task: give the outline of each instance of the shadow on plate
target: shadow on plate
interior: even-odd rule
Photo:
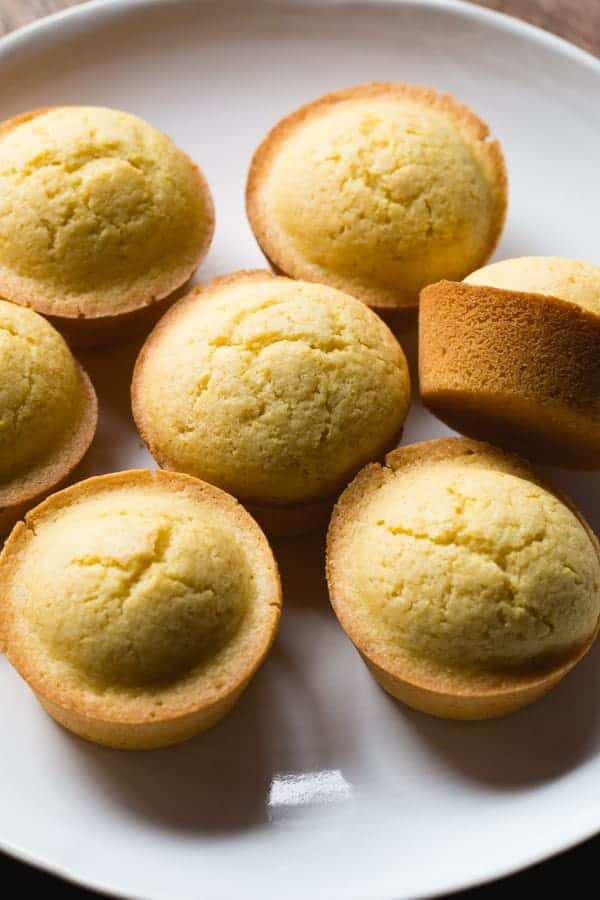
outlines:
[[[410,328],[403,331],[394,331],[395,336],[401,345],[407,358],[410,370],[411,377],[413,380],[413,389],[417,387],[418,351],[418,331],[416,317]]]
[[[329,602],[325,573],[325,554],[326,530],[321,531],[295,538],[279,538],[271,541],[272,548],[280,569],[285,604],[301,608],[319,609],[333,616]]]
[[[352,751],[351,733],[347,737],[343,758],[335,754],[331,723],[323,715],[308,679],[303,676],[301,663],[281,640],[231,713],[214,728],[183,744],[157,751],[136,752],[116,751],[86,743],[64,732],[73,764],[87,781],[92,780],[106,802],[121,807],[135,817],[183,832],[231,833],[271,824],[293,824],[297,813],[310,816],[310,802],[321,804],[336,798],[331,795],[340,786],[352,793],[338,769]],[[286,630],[288,635],[294,631],[294,621],[289,621]],[[297,791],[313,791],[308,799]]]
[[[101,409],[109,408],[117,415],[131,422],[130,387],[134,366],[145,337],[141,337],[133,341],[112,347],[100,348],[93,350],[81,351],[78,356],[93,382],[99,398]]]
[[[272,775],[272,763],[269,752],[270,734],[279,727],[269,697],[269,676],[263,670],[250,685],[232,712],[214,728],[187,742],[161,750],[138,752],[116,751],[85,743],[74,737],[68,736],[76,763],[88,778],[93,778],[109,803],[123,806],[136,816],[180,831],[235,831],[267,822],[266,800]]]
[[[137,467],[143,465],[154,467],[153,462],[137,433],[131,411],[130,388],[133,369],[144,338],[114,347],[82,352],[78,356],[96,388],[99,405],[99,426],[90,449],[71,477],[70,483],[101,473],[117,471],[132,467],[132,462]]]
[[[559,777],[598,752],[600,748],[600,712],[597,701],[600,684],[600,653],[596,647],[555,689],[537,703],[505,718],[480,722],[459,722],[439,720],[403,707],[405,717],[421,740],[424,749],[452,768],[466,780],[481,782],[500,790],[531,787]]]

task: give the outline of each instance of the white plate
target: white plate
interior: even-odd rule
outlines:
[[[506,720],[473,725],[438,721],[397,706],[376,687],[328,609],[322,574],[322,540],[318,538],[278,544],[286,590],[283,625],[272,655],[232,715],[210,733],[176,749],[146,754],[118,753],[84,744],[51,723],[4,659],[0,661],[0,845],[9,852],[90,886],[146,900],[242,899],[392,900],[448,891],[504,874],[562,849],[600,829],[600,655],[597,648],[545,701]],[[600,64],[564,42],[510,19],[452,2],[317,3],[275,2],[126,2],[93,3],[25,29],[0,44],[0,118],[45,104],[84,103],[111,105],[138,113],[171,134],[204,168],[216,198],[218,228],[202,277],[263,264],[243,214],[243,187],[250,154],[268,127],[287,111],[325,91],[371,79],[402,79],[452,91],[489,121],[505,147],[511,178],[511,211],[498,257],[540,253],[598,259]],[[129,413],[128,386],[133,347],[84,357],[101,396],[101,429],[81,474],[152,464],[134,433]],[[598,527],[598,476],[559,476]],[[407,441],[448,433],[418,406],[413,407],[405,435]]]

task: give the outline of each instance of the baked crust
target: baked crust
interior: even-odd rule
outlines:
[[[508,202],[508,179],[504,158],[498,140],[490,140],[490,128],[471,109],[448,94],[437,92],[430,87],[400,82],[370,82],[326,94],[304,105],[279,121],[268,133],[253,155],[248,174],[246,189],[246,207],[248,218],[258,244],[274,272],[295,278],[322,282],[353,294],[379,313],[385,313],[385,319],[390,325],[402,330],[410,327],[414,321],[409,313],[418,305],[418,299],[413,296],[402,296],[400,291],[383,290],[379,288],[359,288],[344,277],[315,268],[297,253],[281,245],[274,232],[269,215],[262,201],[261,189],[269,174],[272,162],[287,140],[295,131],[338,104],[348,101],[389,98],[409,100],[443,112],[456,123],[457,127],[484,149],[490,175],[490,183],[496,206],[495,226],[485,250],[470,270],[480,267],[492,254],[503,230]]]
[[[243,270],[228,275],[218,276],[205,285],[196,287],[172,307],[160,320],[146,340],[139,353],[134,370],[131,385],[131,399],[133,416],[142,440],[160,467],[166,470],[177,471],[178,466],[154,440],[154,432],[142,399],[142,387],[146,366],[151,365],[152,351],[172,324],[180,317],[185,315],[187,307],[197,302],[199,297],[206,297],[218,292],[225,286],[239,282],[273,280],[280,278],[267,270]],[[338,493],[315,500],[291,505],[256,503],[239,499],[270,537],[280,537],[297,536],[326,527]],[[381,447],[375,458],[381,458],[400,441],[403,430],[402,426],[391,440]],[[281,276],[281,280],[288,280],[286,276]]]
[[[107,302],[102,314],[82,314],[74,311],[70,313],[62,307],[23,289],[17,282],[4,277],[0,268],[0,296],[41,313],[60,331],[71,346],[79,348],[95,347],[121,342],[148,331],[176,298],[176,291],[186,284],[206,256],[214,235],[215,221],[214,203],[206,178],[198,166],[188,157],[197,179],[199,191],[206,211],[206,235],[192,264],[174,270],[171,279],[157,291],[151,283],[143,293],[129,293],[115,304]],[[16,128],[50,111],[77,107],[66,105],[43,107],[18,115],[0,124],[0,140]]]
[[[25,514],[26,510],[41,500],[65,481],[79,463],[89,448],[94,437],[97,425],[98,413],[98,406],[96,394],[90,378],[80,364],[76,362],[82,386],[83,400],[82,410],[78,419],[72,426],[62,442],[42,461],[27,469],[26,472],[0,486],[0,538],[7,534],[15,523]]]
[[[270,548],[260,528],[234,498],[217,488],[190,476],[160,471],[134,470],[89,478],[53,495],[29,513],[13,530],[0,556],[0,578],[4,586],[0,609],[0,645],[15,668],[26,681],[49,714],[67,728],[85,739],[119,749],[151,749],[182,741],[211,727],[232,707],[264,659],[274,639],[281,612],[281,588],[277,566]],[[251,552],[264,592],[256,601],[260,606],[260,622],[245,635],[233,670],[211,684],[201,672],[185,682],[184,688],[161,691],[161,707],[153,704],[153,687],[140,689],[117,700],[102,691],[94,691],[83,678],[68,686],[49,674],[44,655],[33,653],[28,641],[22,640],[11,599],[11,590],[18,576],[19,554],[45,520],[58,516],[72,502],[94,496],[97,492],[136,486],[157,486],[166,491],[185,492],[187,497],[215,507],[224,512],[243,538]]]
[[[338,561],[339,550],[346,540],[346,533],[364,504],[375,490],[396,473],[427,465],[433,462],[460,458],[527,479],[549,491],[569,508],[583,526],[600,557],[600,546],[590,527],[571,501],[547,483],[522,459],[485,443],[463,438],[450,438],[423,442],[399,448],[388,455],[384,467],[374,463],[365,467],[342,495],[335,507],[328,533],[326,570],[331,603],[341,625],[380,685],[392,696],[413,708],[443,718],[470,720],[499,717],[520,709],[542,696],[561,680],[592,646],[600,627],[600,617],[590,640],[569,654],[528,672],[510,673],[463,673],[418,661],[399,651],[393,658],[370,645],[368,638],[358,628],[346,595],[345,574]]]
[[[434,414],[456,430],[476,438],[486,439],[541,462],[576,468],[600,468],[600,316],[573,303],[551,296],[455,282],[443,281],[422,290],[419,318],[419,370],[422,401]]]

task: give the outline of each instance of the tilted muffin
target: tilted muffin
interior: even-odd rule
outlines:
[[[334,511],[328,536],[327,573],[331,600],[341,624],[384,689],[398,699],[419,710],[446,718],[475,719],[504,715],[530,703],[551,689],[587,651],[597,633],[600,610],[600,562],[596,538],[577,510],[538,478],[525,462],[488,445],[464,439],[444,439],[406,446],[388,455],[385,466],[367,465],[343,494]]]
[[[421,395],[426,406],[450,426],[472,437],[487,439],[544,463],[591,469],[600,468],[600,268],[586,262],[550,257],[528,257],[501,261],[472,273],[461,283],[444,281],[427,287],[421,294],[419,367]]]
[[[277,568],[265,537],[250,516],[230,495],[188,476],[165,472],[130,471],[88,479],[50,497],[15,527],[0,557],[3,591],[0,603],[0,635],[6,655],[51,716],[71,731],[91,741],[124,749],[148,749],[182,741],[216,723],[233,705],[267,654],[278,624],[282,599]]]
[[[0,300],[0,463],[0,537],[5,534],[26,509],[64,480],[80,461],[93,439],[97,422],[97,404],[95,392],[87,375],[71,354],[64,340],[48,322],[31,310]]]
[[[489,129],[473,112],[452,97],[424,87],[401,83],[370,83],[328,94],[288,115],[271,130],[254,155],[247,182],[247,212],[257,240],[274,269],[290,276],[327,283],[355,295],[377,310],[391,312],[416,306],[420,288],[441,278],[461,278],[488,259],[502,231],[507,203],[507,176],[499,142],[489,139]]]
[[[408,409],[410,389],[408,370],[403,350],[386,326],[358,300],[329,287],[272,276],[268,271],[243,272],[214,281],[183,299],[159,322],[140,353],[133,377],[132,400],[134,417],[142,437],[161,466],[193,474],[224,488],[249,506],[270,533],[295,533],[327,522],[334,496],[366,461],[376,458],[396,444]]]
[[[164,309],[169,295],[187,281],[206,254],[214,229],[213,205],[207,184],[197,165],[164,134],[134,115],[101,107],[65,106],[38,110],[11,119],[0,125],[0,295],[49,316],[73,344],[84,345],[119,339],[154,322]]]

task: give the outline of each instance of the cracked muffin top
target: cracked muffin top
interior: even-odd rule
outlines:
[[[213,231],[213,206],[206,182],[196,165],[166,135],[134,115],[99,107],[68,106],[38,110],[7,121],[0,128],[0,291],[9,299],[50,315],[84,319],[125,314],[165,297],[187,280],[206,253]]]
[[[391,670],[401,657],[429,670],[490,673],[524,671],[568,656],[589,641],[596,628],[600,611],[600,562],[592,534],[573,510],[513,458],[484,444],[456,439],[417,444],[389,455],[387,467],[367,466],[342,496],[331,526],[328,553],[332,599],[343,624],[353,640],[369,657],[385,657]]]
[[[277,570],[265,538],[249,515],[227,494],[188,476],[164,472],[132,471],[89,479],[52,496],[15,527],[0,559],[4,588],[0,613],[0,631],[9,659],[41,696],[68,707],[69,703],[107,720],[140,716],[153,719],[227,691],[247,679],[266,651],[278,622],[280,601]]]
[[[36,496],[45,488],[49,488],[67,474],[79,460],[91,442],[96,427],[96,398],[88,378],[76,362],[62,337],[46,320],[31,310],[0,300],[0,442],[0,532],[3,527],[3,512],[16,504]]]
[[[325,95],[284,118],[266,137],[253,158],[247,185],[247,209],[252,229],[268,260],[285,275],[323,282],[348,291],[375,308],[415,307],[421,287],[442,278],[460,279],[487,260],[500,235],[506,211],[506,171],[498,141],[490,140],[488,127],[456,99],[427,88],[399,83],[372,83]]]
[[[408,410],[410,387],[406,356],[388,328],[361,302],[337,290],[317,284],[290,280],[259,271],[218,279],[179,302],[159,323],[140,354],[134,375],[132,393],[134,416],[142,436],[161,465],[194,474],[223,488],[244,501],[259,504],[299,504],[329,496],[341,488],[363,464],[393,447]]]

